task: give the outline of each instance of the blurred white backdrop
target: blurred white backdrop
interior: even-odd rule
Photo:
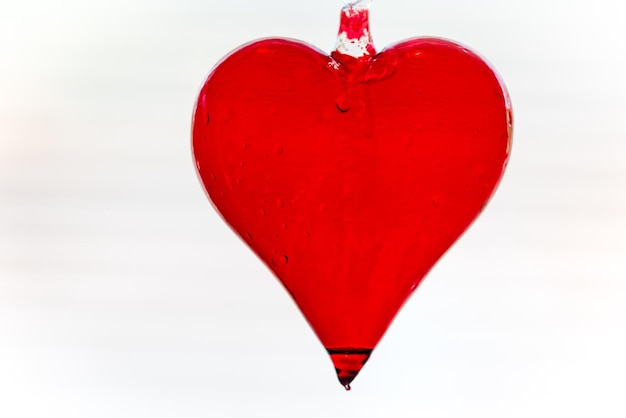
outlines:
[[[133,417],[497,417],[624,417],[626,384],[626,58],[626,3],[621,0],[429,1],[374,0],[371,27],[377,47],[421,34],[457,39],[487,57],[504,78],[512,97],[516,123],[512,159],[500,189],[479,221],[439,263],[400,314],[348,394],[339,386],[327,355],[279,284],[222,222],[208,202],[195,175],[190,152],[190,121],[196,93],[212,66],[230,50],[253,39],[270,36],[299,38],[330,52],[334,44],[342,1],[246,0],[77,2],[73,0],[12,2],[2,0],[0,11],[0,417]]]

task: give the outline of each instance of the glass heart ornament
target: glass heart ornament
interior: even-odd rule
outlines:
[[[212,204],[235,233],[249,246],[283,284],[329,354],[341,384],[348,389],[400,309],[431,268],[478,216],[499,183],[509,156],[512,134],[511,104],[503,83],[489,64],[465,46],[447,40],[423,37],[406,40],[376,53],[369,29],[369,1],[361,1],[342,8],[337,46],[330,55],[302,42],[285,39],[265,39],[242,46],[225,57],[211,72],[199,93],[193,118],[192,147],[198,174]]]

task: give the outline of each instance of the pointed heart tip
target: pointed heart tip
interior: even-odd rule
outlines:
[[[339,380],[346,390],[351,390],[350,383],[353,381],[369,358],[373,350],[374,349],[356,348],[327,348],[327,352],[329,353],[337,374]]]

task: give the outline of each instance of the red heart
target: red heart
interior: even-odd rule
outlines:
[[[492,194],[504,170],[509,153],[511,133],[511,111],[506,91],[493,70],[473,52],[452,42],[431,38],[418,38],[399,43],[375,55],[368,41],[362,57],[355,58],[335,51],[331,57],[301,42],[278,39],[261,40],[240,48],[224,59],[211,73],[199,95],[193,123],[193,148],[198,171],[211,200],[224,219],[280,279],[330,354],[342,384],[347,385],[356,376],[400,308],[434,264],[474,220]],[[367,15],[355,29],[355,13],[343,13],[344,31],[353,41],[367,33]],[[345,24],[356,30],[347,33]]]

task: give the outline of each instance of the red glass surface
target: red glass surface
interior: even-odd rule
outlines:
[[[232,52],[211,72],[199,95],[193,122],[193,149],[198,171],[208,195],[223,218],[282,282],[331,356],[341,383],[347,386],[363,366],[398,311],[434,264],[476,218],[493,192],[503,172],[509,154],[511,134],[511,111],[506,91],[491,67],[468,49],[453,42],[432,38],[416,38],[396,44],[376,54],[369,40],[360,58],[338,50],[329,56],[299,41],[272,38],[252,43]],[[352,25],[349,40],[369,33],[366,12],[343,11],[342,26]]]

